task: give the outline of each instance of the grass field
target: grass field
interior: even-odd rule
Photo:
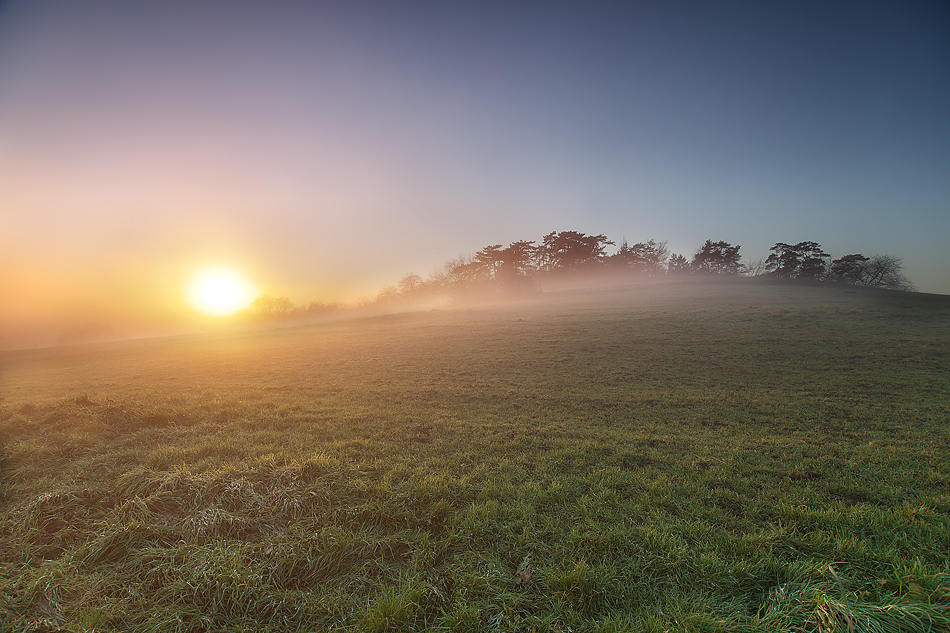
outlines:
[[[950,631],[950,297],[837,288],[733,283],[658,285],[547,292],[523,300],[247,333],[226,333],[1,353],[0,631]]]

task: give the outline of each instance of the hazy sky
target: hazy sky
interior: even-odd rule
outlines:
[[[552,230],[576,230],[631,241],[668,240],[671,250],[691,256],[706,238],[740,244],[743,256],[764,257],[775,242],[817,241],[835,257],[854,252],[895,255],[922,291],[950,294],[950,5],[940,0],[817,2],[358,2],[122,1],[30,2],[0,2],[0,274],[5,314],[34,319],[58,311],[78,314],[109,306],[130,317],[166,319],[180,312],[185,278],[202,264],[226,264],[242,270],[264,293],[289,295],[294,301],[352,300],[412,272],[425,276],[443,262],[489,244],[539,238]]]

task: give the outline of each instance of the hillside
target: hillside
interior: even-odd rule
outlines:
[[[826,286],[756,284],[747,281],[550,290],[524,299],[251,332],[233,332],[1,353],[2,512],[0,554],[0,618],[7,630],[187,631],[244,630],[684,630],[874,630],[869,622],[915,630],[949,630],[950,578],[946,565],[950,528],[950,297]]]

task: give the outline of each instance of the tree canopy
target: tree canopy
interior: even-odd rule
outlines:
[[[615,244],[604,235],[588,235],[584,233],[573,231],[551,232],[544,236],[542,243],[537,252],[539,268],[549,271],[553,270],[576,271],[584,269],[589,269],[604,262],[606,258],[606,246]]]
[[[809,241],[804,241],[793,245],[780,242],[771,247],[772,254],[765,260],[765,269],[775,276],[792,279],[804,279],[817,280],[823,278],[826,272],[826,261],[831,257],[823,251],[817,242]]]
[[[545,235],[539,243],[532,240],[517,240],[504,247],[500,243],[484,246],[472,255],[461,256],[444,263],[426,279],[414,273],[406,274],[395,284],[383,287],[374,298],[361,301],[360,305],[383,304],[441,294],[515,292],[536,291],[539,287],[538,282],[548,276],[561,277],[575,273],[603,273],[647,278],[680,277],[691,275],[760,277],[840,283],[896,290],[913,290],[913,285],[902,273],[902,261],[898,258],[886,255],[849,254],[833,260],[816,241],[804,241],[793,244],[779,242],[772,246],[768,258],[751,260],[745,265],[740,260],[740,246],[724,241],[706,240],[690,260],[685,255],[669,252],[666,241],[650,240],[632,243],[623,238],[614,253],[608,253],[608,247],[616,244],[604,234],[588,234],[576,231],[554,231]],[[299,315],[320,314],[339,309],[338,304],[312,304],[307,308],[295,309],[288,298],[263,295],[252,303],[247,313],[269,318]]]
[[[698,273],[705,274],[728,275],[738,275],[740,267],[739,245],[734,246],[724,241],[716,241],[706,240],[702,248],[694,255],[691,265],[692,270]]]
[[[617,268],[617,267],[648,276],[655,276],[667,273],[664,267],[668,256],[667,241],[657,242],[652,239],[647,242],[641,242],[631,245],[624,238],[615,254],[607,258],[608,263]]]

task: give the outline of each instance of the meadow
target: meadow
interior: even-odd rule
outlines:
[[[738,281],[551,290],[515,300],[250,332],[229,332],[0,353],[0,631],[950,631],[950,296]]]

